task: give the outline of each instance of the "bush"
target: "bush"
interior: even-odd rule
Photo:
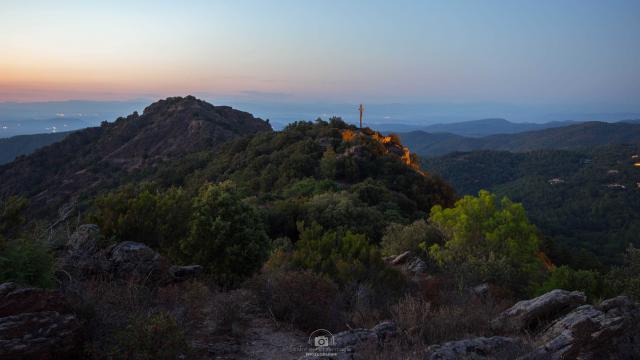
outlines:
[[[623,266],[613,268],[606,276],[606,282],[611,287],[612,295],[624,294],[632,298],[637,301],[640,301],[640,249],[637,249],[630,245],[625,255],[624,264]]]
[[[13,281],[21,284],[47,288],[54,285],[53,267],[54,263],[54,259],[50,252],[48,247],[39,241],[30,239],[20,239],[7,242],[3,248],[0,248],[0,283],[8,281]]]
[[[294,268],[311,270],[319,274],[324,274],[334,281],[343,288],[354,288],[363,283],[370,285],[376,289],[400,289],[403,284],[400,274],[386,266],[377,247],[369,243],[364,235],[353,233],[349,231],[345,233],[333,231],[324,232],[321,226],[315,223],[308,227],[301,223],[299,225],[300,239],[295,245],[295,249],[291,255],[291,263]]]
[[[481,190],[478,197],[466,196],[455,204],[454,208],[445,209],[435,205],[431,211],[429,221],[441,231],[447,239],[443,246],[434,243],[429,250],[429,254],[442,266],[456,274],[461,285],[467,285],[474,282],[491,281],[511,289],[520,295],[529,295],[544,275],[544,266],[539,258],[540,248],[537,230],[528,220],[523,206],[504,198],[498,202],[496,196]]]
[[[537,295],[541,295],[554,289],[561,289],[573,291],[575,290],[584,292],[591,300],[606,296],[605,284],[603,276],[598,272],[590,270],[575,270],[567,266],[561,266],[551,271],[549,277],[537,291]]]
[[[321,328],[336,330],[343,324],[343,306],[337,285],[327,278],[309,271],[275,271],[262,274],[252,279],[249,286],[256,293],[259,303],[278,320],[285,321],[305,330],[309,331]]]
[[[382,253],[386,256],[400,254],[406,251],[410,251],[416,253],[420,253],[423,248],[428,248],[434,244],[443,242],[442,236],[436,228],[430,225],[424,220],[418,220],[408,225],[396,224],[391,224],[386,230],[381,242]]]
[[[178,188],[171,188],[163,191],[151,184],[143,184],[136,186],[126,186],[118,190],[99,196],[95,201],[89,215],[89,221],[98,225],[107,238],[115,238],[121,241],[132,241],[141,242],[153,248],[158,249],[176,259],[179,253],[178,240],[187,235],[187,227],[191,213],[191,200],[183,190]]]
[[[177,325],[175,319],[165,312],[160,312],[147,317],[134,318],[129,325],[116,336],[117,342],[111,354],[113,358],[121,358],[141,360],[163,359],[170,360],[177,359],[188,354],[189,348],[183,332]]]
[[[187,237],[180,241],[180,250],[185,261],[201,264],[212,275],[220,282],[224,284],[232,284],[249,276],[259,269],[268,256],[270,244],[261,219],[256,209],[243,202],[232,183],[227,182],[216,185],[210,184],[203,186],[193,203],[193,214],[189,226],[189,233]]]

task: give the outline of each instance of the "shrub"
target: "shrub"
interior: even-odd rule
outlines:
[[[623,266],[613,268],[606,276],[606,281],[612,291],[612,295],[624,294],[629,296],[638,301],[640,301],[640,249],[637,249],[630,245],[625,255],[624,264]]]
[[[180,249],[183,255],[184,261],[194,262],[200,264],[221,283],[232,284],[249,276],[259,269],[268,256],[270,244],[261,219],[256,209],[243,202],[231,182],[227,182],[219,184],[210,184],[203,186],[193,203],[193,214],[189,226],[189,235],[180,241]]]
[[[253,300],[247,290],[235,290],[227,292],[223,292],[215,294],[211,302],[211,307],[212,311],[211,316],[215,326],[214,331],[222,334],[241,335],[244,331],[244,326],[247,319],[247,314],[252,304]]]
[[[379,251],[375,245],[370,244],[365,236],[360,234],[355,234],[349,231],[345,232],[328,231],[324,232],[321,226],[315,223],[306,228],[301,222],[299,225],[300,239],[295,245],[295,249],[291,255],[291,264],[297,269],[308,269],[320,274],[326,275],[343,288],[350,287],[356,287],[360,284],[365,283],[371,285],[377,289],[399,289],[403,284],[400,274],[387,267],[383,260]]]
[[[573,291],[576,290],[584,292],[591,300],[605,296],[605,286],[603,276],[598,272],[590,270],[575,270],[567,266],[561,266],[551,271],[549,277],[536,292],[538,296],[554,289],[561,289]]]
[[[320,328],[335,330],[343,323],[342,318],[343,305],[339,295],[339,291],[337,285],[325,277],[307,270],[305,271],[276,271],[264,273],[252,279],[249,286],[256,293],[259,303],[278,320],[285,321],[305,330],[314,330]]]
[[[440,264],[456,274],[461,285],[479,281],[493,281],[497,284],[508,287],[521,295],[528,295],[544,274],[543,264],[539,258],[540,247],[536,228],[528,220],[523,205],[511,202],[506,197],[498,201],[496,196],[481,190],[478,197],[466,196],[455,204],[454,208],[444,209],[438,205],[432,208],[429,221],[441,231],[447,239],[443,246],[434,243],[428,251]]]
[[[7,242],[3,248],[0,248],[0,283],[8,281],[12,281],[23,284],[47,288],[53,286],[54,282],[53,270],[54,260],[47,246],[41,242],[33,239],[19,239]]]
[[[421,219],[407,225],[397,224],[392,224],[388,226],[382,239],[381,244],[382,253],[387,256],[392,255],[397,255],[406,251],[411,251],[415,253],[420,253],[422,248],[429,248],[431,245],[442,242],[442,236],[436,228],[430,225],[424,220]]]
[[[94,202],[89,215],[89,221],[98,225],[107,238],[114,237],[121,241],[131,241],[142,242],[153,248],[160,249],[175,259],[177,254],[177,241],[186,235],[187,227],[191,212],[191,200],[182,189],[176,188],[161,190],[149,183],[136,186],[126,186],[118,190],[99,196]]]
[[[160,312],[147,317],[134,318],[129,325],[116,336],[117,342],[111,354],[114,358],[121,358],[141,360],[162,359],[177,359],[188,354],[189,348],[182,331],[177,325],[175,319],[165,312]]]

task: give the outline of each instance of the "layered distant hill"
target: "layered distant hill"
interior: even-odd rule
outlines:
[[[488,150],[501,150],[519,152],[541,149],[575,149],[612,144],[631,144],[640,142],[640,124],[629,122],[608,123],[604,122],[586,122],[573,125],[519,133],[515,134],[501,134],[475,138],[446,133],[429,133],[421,131],[416,131],[400,134],[403,143],[420,155],[428,157],[443,155],[449,153],[459,151]]]
[[[61,140],[69,134],[69,132],[63,132],[59,133],[42,134],[28,135],[21,135],[8,138],[0,138],[0,165],[13,161],[17,156],[29,154],[40,148]]]
[[[440,157],[424,159],[423,163],[431,172],[439,175],[452,184],[459,195],[476,194],[481,189],[486,189],[524,204],[531,219],[545,236],[553,240],[557,247],[551,254],[557,261],[570,262],[573,266],[592,268],[599,261],[605,264],[617,263],[621,259],[620,254],[631,244],[640,247],[640,165],[640,142],[633,145],[611,145],[581,150],[545,150],[522,153],[514,153],[503,151],[477,151],[451,154]]]
[[[498,118],[485,119],[450,123],[440,123],[426,126],[403,124],[382,124],[374,126],[377,129],[387,132],[400,132],[421,131],[429,133],[449,133],[469,137],[479,137],[498,134],[509,134],[560,127],[578,124],[581,122],[575,121],[555,121],[543,123],[531,123],[525,122],[521,123],[511,122],[507,120]]]
[[[247,113],[224,106],[214,106],[191,96],[170,98],[159,101],[147,107],[141,116],[135,112],[125,118],[119,118],[113,123],[104,122],[101,127],[89,128],[72,133],[63,140],[43,148],[30,155],[0,167],[0,196],[21,195],[30,198],[33,208],[43,212],[45,207],[56,207],[62,202],[103,187],[109,187],[122,182],[127,175],[155,166],[160,162],[175,159],[190,153],[212,148],[224,141],[262,131],[272,131],[268,123]]]

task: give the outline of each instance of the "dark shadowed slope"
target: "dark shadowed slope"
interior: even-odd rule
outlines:
[[[480,138],[471,138],[447,133],[433,134],[418,131],[400,134],[403,142],[418,154],[429,157],[441,155],[457,151],[490,150],[501,150],[519,152],[542,149],[577,149],[610,144],[632,144],[640,142],[640,124],[636,124],[624,122],[616,123],[594,122],[588,122],[575,125],[514,134],[505,134],[488,136]]]
[[[0,165],[8,163],[12,161],[17,157],[21,155],[27,155],[42,147],[52,144],[61,140],[69,134],[69,132],[61,132],[59,133],[38,134],[30,135],[21,135],[8,138],[0,138]]]
[[[71,134],[62,141],[39,150],[32,154],[0,167],[0,196],[21,195],[31,198],[33,210],[42,211],[49,207],[56,207],[72,198],[104,188],[114,186],[123,181],[126,175],[155,166],[160,162],[178,158],[187,154],[207,149],[233,138],[262,131],[272,131],[268,123],[247,113],[224,106],[214,106],[191,96],[170,98],[156,102],[145,109],[142,115],[135,113],[112,123],[104,123],[99,127],[82,130]]]

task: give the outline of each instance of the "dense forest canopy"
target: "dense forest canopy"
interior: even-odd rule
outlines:
[[[640,145],[613,145],[580,151],[544,150],[525,153],[515,153],[495,151],[478,151],[467,153],[455,153],[441,157],[423,160],[424,166],[448,180],[460,194],[475,194],[481,189],[487,189],[501,196],[506,196],[524,205],[532,221],[553,244],[550,254],[555,262],[583,268],[598,268],[602,265],[621,264],[622,254],[629,245],[640,246],[640,168],[634,165],[640,158]]]

